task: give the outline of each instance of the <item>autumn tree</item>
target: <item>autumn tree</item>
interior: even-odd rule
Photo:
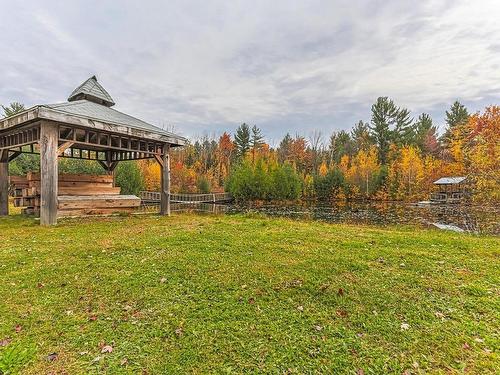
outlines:
[[[483,201],[500,202],[500,106],[492,106],[486,108],[483,114],[477,113],[471,116],[466,125],[468,136],[464,145],[465,162],[468,167],[468,174],[474,186],[474,200]]]
[[[357,189],[364,197],[368,198],[375,192],[377,177],[380,171],[380,165],[378,161],[377,150],[375,146],[371,146],[369,150],[361,150],[352,158],[351,165],[348,171],[347,176],[349,182],[357,187]]]
[[[222,136],[219,139],[217,151],[217,157],[219,184],[222,184],[227,177],[229,173],[231,160],[235,147],[235,146],[228,133],[224,132]]]

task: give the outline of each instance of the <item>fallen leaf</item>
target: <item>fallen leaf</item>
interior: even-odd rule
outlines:
[[[15,330],[17,334],[18,333],[22,331],[22,326],[18,324],[15,326]]]
[[[323,284],[320,286],[320,290],[323,292],[329,288],[330,284]]]
[[[38,289],[39,288],[42,288],[46,285],[40,282],[38,283],[37,284]]]
[[[106,345],[102,347],[101,352],[102,353],[111,353],[113,351],[113,347],[109,345]]]
[[[467,350],[470,349],[470,345],[466,342],[465,342],[462,347],[464,347],[462,348]]]
[[[324,328],[322,326],[316,325],[314,327],[316,331],[320,331]]]
[[[435,312],[435,315],[437,318],[444,319],[444,314],[440,312]]]
[[[338,293],[339,296],[343,296],[344,294],[344,290],[341,288],[339,288]]]
[[[408,330],[410,327],[411,326],[407,323],[401,323],[401,327],[400,325],[401,330]]]
[[[180,327],[175,330],[175,334],[179,337],[181,337],[183,334],[183,329],[184,328]]]
[[[46,357],[47,361],[52,362],[56,360],[57,360],[58,356],[58,353],[54,352],[50,354]]]
[[[303,310],[304,312],[304,307],[302,306],[298,306],[297,309],[298,310],[302,312]]]
[[[95,315],[91,315],[89,318],[90,321],[96,321],[97,320],[97,316]]]
[[[364,375],[365,373],[363,369],[359,368],[358,368],[356,372],[357,375]]]
[[[337,310],[336,313],[337,316],[342,317],[347,317],[348,314],[347,311],[343,310]]]
[[[252,296],[250,299],[249,297],[248,303],[250,304],[254,304],[255,302],[255,300]]]
[[[5,338],[1,340],[0,341],[0,347],[4,347],[8,345],[12,340],[10,337],[6,337],[8,338]]]
[[[161,284],[162,283],[164,283],[168,280],[164,277],[160,279]]]

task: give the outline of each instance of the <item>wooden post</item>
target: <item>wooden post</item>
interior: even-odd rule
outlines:
[[[41,189],[40,221],[41,225],[55,225],[57,222],[58,190],[58,141],[59,135],[58,126],[55,124],[44,122],[41,124],[40,143],[40,167]]]
[[[170,146],[165,144],[162,163],[160,163],[161,167],[161,196],[160,211],[160,215],[165,215],[170,216],[170,160],[169,156]]]
[[[9,175],[8,168],[8,150],[0,150],[0,216],[6,216],[9,214],[8,197],[9,178],[8,173]]]

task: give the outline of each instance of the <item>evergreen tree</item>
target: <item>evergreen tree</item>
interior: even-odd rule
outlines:
[[[353,147],[353,153],[355,154],[362,150],[367,150],[373,143],[373,142],[370,136],[369,128],[368,124],[360,120],[353,128],[351,132],[351,136]]]
[[[449,145],[452,139],[453,129],[457,126],[465,124],[469,120],[469,115],[468,111],[464,105],[462,105],[458,100],[454,102],[449,111],[446,111],[446,117],[445,122],[446,120],[447,127],[442,139],[445,144]]]
[[[418,118],[418,119],[415,123],[415,143],[420,149],[420,150],[424,151],[426,142],[428,135],[431,131],[434,133],[436,132],[436,128],[433,124],[432,118],[427,113],[422,113]]]
[[[392,141],[399,146],[408,145],[414,143],[415,139],[415,133],[413,124],[413,118],[410,117],[410,111],[405,108],[398,108],[397,113],[395,120],[395,128],[392,132]]]
[[[291,148],[292,146],[293,140],[289,133],[288,132],[280,143],[277,151],[278,155],[278,160],[282,163],[285,161],[289,160]]]
[[[25,110],[25,106],[23,104],[16,102],[12,102],[8,107],[2,106],[4,105],[1,106],[4,112],[4,117],[9,117],[21,112]]]
[[[236,133],[234,137],[235,138],[236,152],[239,158],[243,157],[249,151],[250,147],[250,140],[251,136],[249,127],[245,122],[237,128]]]
[[[331,160],[338,164],[343,155],[352,155],[352,141],[350,135],[346,131],[342,130],[338,132],[334,132],[330,138],[330,143],[329,148]]]
[[[255,125],[254,125],[251,130],[251,134],[250,145],[252,152],[252,160],[254,163],[256,153],[261,149],[264,144],[264,138],[262,134],[260,129]]]
[[[392,135],[391,127],[395,125],[398,114],[398,109],[395,105],[394,102],[386,97],[379,97],[374,105],[373,104],[371,109],[372,113],[371,125],[369,125],[370,133],[378,147],[379,157],[382,164],[385,164],[387,160],[387,155],[389,151],[389,147],[392,140],[393,133]]]

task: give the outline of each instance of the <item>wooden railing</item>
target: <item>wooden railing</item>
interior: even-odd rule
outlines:
[[[221,193],[195,194],[182,194],[176,193],[170,194],[170,201],[173,203],[217,203],[228,202],[232,200],[232,197],[230,193],[225,192]],[[142,201],[150,203],[160,202],[161,198],[160,192],[140,191],[140,197]]]

